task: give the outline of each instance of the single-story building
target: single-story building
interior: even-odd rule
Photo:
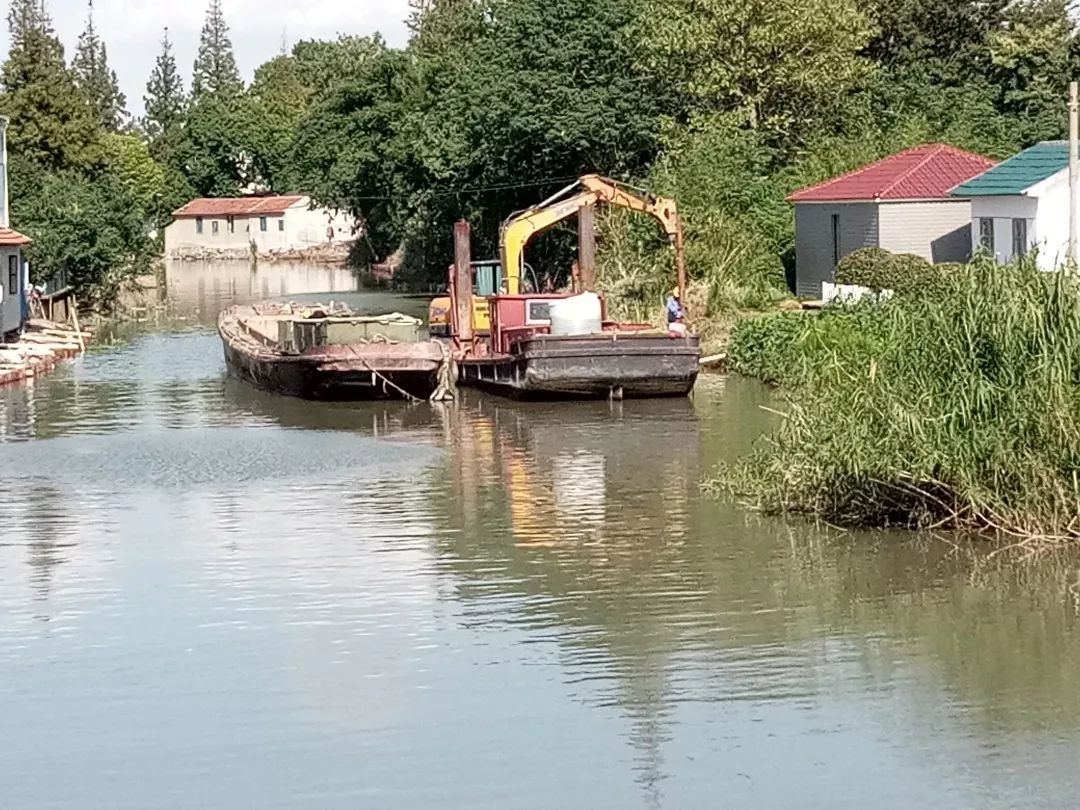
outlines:
[[[29,238],[7,227],[0,227],[0,343],[6,335],[20,332],[28,316],[29,304],[28,292],[29,288],[28,268],[21,249],[31,242]]]
[[[358,232],[355,220],[347,214],[327,209],[314,208],[308,196],[268,196],[270,197],[206,198],[193,200],[173,213],[173,221],[165,229],[165,256],[176,258],[216,251],[237,253],[254,249],[256,253],[302,250],[325,244],[343,244],[355,240]]]
[[[951,196],[952,189],[996,165],[991,159],[940,143],[912,148],[867,166],[789,195],[795,209],[796,247],[796,295],[820,297],[823,282],[834,280],[835,267],[843,257],[861,248],[878,247],[897,253],[913,253],[935,263],[968,261],[971,256],[971,204],[965,199]]]
[[[1043,142],[1035,145],[955,188],[952,196],[970,202],[972,218],[970,236],[973,251],[984,250],[1003,264],[1037,249],[1039,267],[1053,271],[1067,260],[1069,239],[1069,192],[1068,145],[1064,142]]]

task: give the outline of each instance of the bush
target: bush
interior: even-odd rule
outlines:
[[[809,312],[780,312],[741,321],[733,331],[729,354],[730,367],[736,372],[768,382],[794,386],[801,384],[816,365],[838,354],[870,356],[879,349],[884,337],[881,327],[884,303],[865,301],[831,306],[817,314]]]
[[[877,306],[863,339],[832,343],[829,351],[808,351],[799,387],[791,391],[788,417],[770,444],[743,465],[723,472],[725,485],[768,510],[806,512],[835,523],[884,526],[971,528],[1026,538],[1080,539],[1080,281],[1070,273],[1042,273],[1030,259],[1007,268],[983,260],[945,275],[943,296],[901,296]]]
[[[841,260],[836,269],[836,281],[840,284],[863,286],[878,292],[889,290],[901,295],[936,293],[942,291],[945,275],[955,270],[956,265],[935,265],[915,254],[894,254],[880,248],[865,248],[853,252]]]

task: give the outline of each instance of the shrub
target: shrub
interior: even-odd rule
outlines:
[[[791,391],[786,421],[770,443],[746,463],[723,473],[725,485],[768,510],[806,512],[840,524],[973,528],[1026,538],[1080,539],[1080,284],[1070,273],[1042,273],[1030,259],[1007,268],[983,261],[953,271],[944,280],[947,296],[900,296],[876,307],[871,336],[862,341],[833,342],[831,352],[808,352],[800,387]]]
[[[841,260],[836,269],[836,283],[862,286],[877,291],[889,290],[901,295],[936,293],[941,291],[945,275],[955,269],[955,265],[935,265],[915,254],[893,254],[880,248],[865,248],[853,252]]]
[[[870,356],[879,349],[883,336],[881,326],[884,303],[865,301],[831,306],[818,314],[807,312],[780,312],[741,321],[733,331],[729,354],[731,368],[736,372],[768,382],[795,386],[804,382],[810,369],[838,354]]]

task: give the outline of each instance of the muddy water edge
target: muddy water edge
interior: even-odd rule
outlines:
[[[1066,807],[1080,797],[1080,586],[1075,555],[1018,566],[974,548],[903,534],[849,534],[762,518],[702,495],[697,484],[715,463],[747,452],[768,426],[769,391],[737,378],[706,378],[691,401],[529,406],[470,395],[453,407],[311,403],[275,397],[226,379],[214,322],[222,306],[268,297],[346,300],[360,310],[422,312],[424,301],[358,292],[351,273],[322,267],[183,265],[169,269],[167,317],[117,328],[110,341],[30,387],[0,389],[0,801],[11,808],[606,807]]]

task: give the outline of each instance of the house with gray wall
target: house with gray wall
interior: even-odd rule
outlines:
[[[8,118],[0,116],[0,344],[6,336],[21,331],[28,315],[29,302],[28,297],[28,269],[21,249],[31,241],[9,227],[7,134]]]
[[[935,263],[968,261],[971,256],[971,202],[950,195],[953,188],[995,166],[994,160],[942,144],[932,144],[909,149],[870,165],[789,195],[795,210],[796,251],[796,295],[819,298],[823,282],[833,282],[836,265],[845,256],[861,248],[878,247],[897,253],[915,254]]]

